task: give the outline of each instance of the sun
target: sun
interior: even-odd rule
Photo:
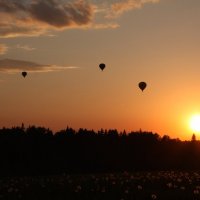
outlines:
[[[190,122],[190,126],[192,130],[194,133],[199,132],[200,132],[200,114],[196,115],[195,115],[191,117]]]

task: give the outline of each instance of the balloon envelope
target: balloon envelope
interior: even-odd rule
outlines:
[[[146,87],[147,86],[146,82],[140,82],[138,85],[141,90],[143,91]]]
[[[105,67],[105,65],[106,64],[102,63],[100,65],[99,63],[99,68],[103,71]]]
[[[22,76],[25,78],[27,74],[28,73],[24,71],[23,73],[22,71]]]

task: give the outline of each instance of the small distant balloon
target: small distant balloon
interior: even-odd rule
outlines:
[[[146,82],[140,82],[138,85],[141,90],[143,91],[146,87],[147,86]]]
[[[103,71],[106,66],[104,63],[100,63],[102,64],[99,64],[99,68]]]
[[[23,77],[25,78],[27,76],[27,72],[23,71],[22,74]]]

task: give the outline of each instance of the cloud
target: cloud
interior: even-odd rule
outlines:
[[[36,49],[36,48],[31,47],[27,45],[21,45],[20,44],[16,45],[17,50],[18,49],[21,49],[27,51],[32,51]]]
[[[8,49],[8,47],[4,44],[0,44],[0,55],[2,55],[6,53]]]
[[[61,1],[50,0],[46,1],[42,0],[38,0],[38,1],[32,3],[29,9],[30,15],[32,18],[36,20],[47,24],[55,27],[60,28],[79,25],[79,26],[83,25],[87,25],[91,20],[94,11],[92,5],[89,4],[82,0],[76,1],[72,3],[61,4]]]
[[[0,38],[16,37],[21,36],[30,36],[49,35],[49,32],[53,30],[60,31],[71,28],[92,28],[99,27],[99,24],[106,24],[103,26],[101,25],[101,28],[116,28],[116,26],[107,25],[112,23],[108,21],[102,23],[102,20],[107,20],[118,17],[125,12],[130,11],[137,8],[141,8],[144,4],[149,3],[154,3],[160,0],[112,0],[108,1],[104,0],[97,1],[99,0],[0,0]],[[99,21],[99,16],[101,16],[100,23],[97,23],[96,20]]]
[[[9,73],[15,73],[23,71],[32,72],[47,72],[56,71],[60,71],[68,69],[75,69],[79,67],[73,66],[68,66],[50,65],[45,65],[32,62],[20,60],[8,59],[3,59],[1,60],[0,61],[0,72]]]
[[[52,29],[63,29],[72,27],[76,27],[85,26],[91,23],[93,16],[94,12],[94,8],[92,4],[90,4],[83,0],[74,1],[54,0],[0,0],[0,20],[1,18],[0,27],[0,37],[30,36],[39,35],[43,34]]]
[[[109,29],[107,28],[115,29],[119,27],[119,24],[115,23],[103,23],[105,24],[101,23],[103,24],[95,24],[91,27],[94,29]]]
[[[4,22],[0,22],[0,38],[6,38],[22,36],[26,36],[30,37],[34,36],[38,36],[46,33],[47,29],[43,26],[40,24],[36,24],[29,22],[23,22],[17,19],[6,17],[9,15],[5,14],[1,14],[0,12],[0,19]]]
[[[160,1],[158,0],[120,0],[122,1],[112,3],[110,7],[109,11],[106,17],[109,18],[114,18],[118,17],[124,13],[125,12],[135,9],[141,8],[144,4],[149,3],[156,3]]]

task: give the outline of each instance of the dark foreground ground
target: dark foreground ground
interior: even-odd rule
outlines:
[[[138,200],[159,199],[168,200],[173,199],[178,200],[185,199],[189,200],[200,199],[200,172],[196,171],[188,172],[184,171],[180,172],[172,171],[161,171],[157,172],[138,172],[130,173],[126,172],[120,173],[96,174],[78,175],[69,175],[65,174],[61,175],[51,176],[23,177],[5,177],[0,179],[0,199],[7,200],[21,199],[28,200]]]

